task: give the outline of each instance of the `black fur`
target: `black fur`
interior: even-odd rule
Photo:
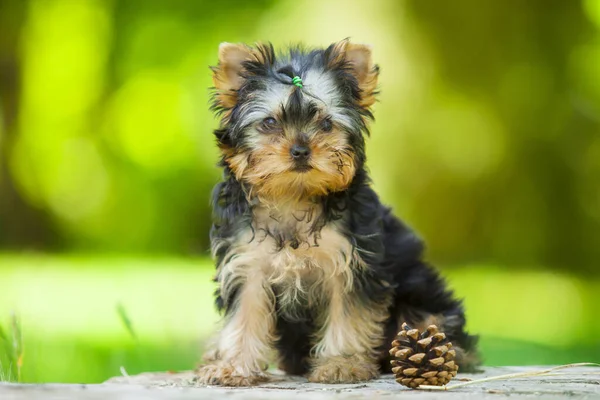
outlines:
[[[356,293],[368,302],[383,301],[390,292],[395,299],[390,308],[390,318],[386,325],[386,339],[381,350],[381,366],[383,371],[389,371],[390,367],[387,350],[399,329],[397,317],[401,314],[409,324],[418,323],[430,315],[442,315],[448,322],[443,326],[450,340],[467,352],[475,353],[477,338],[464,332],[465,317],[461,302],[455,298],[437,272],[422,259],[424,248],[422,241],[386,207],[381,204],[376,194],[369,185],[367,174],[363,169],[357,175],[349,189],[343,193],[333,194],[322,200],[329,220],[344,215],[345,232],[351,242],[363,251],[361,255],[370,268],[367,273],[355,277]],[[307,312],[304,320],[289,321],[280,316],[277,321],[277,328],[280,339],[276,345],[281,357],[281,365],[288,373],[301,374],[307,372],[309,355],[315,331],[314,316]],[[220,220],[228,223],[214,226],[213,235],[228,237],[236,225],[250,223],[250,209],[238,184],[231,177],[229,183],[221,183],[216,188],[220,201],[226,197],[230,202],[227,206],[214,208]],[[225,304],[231,304],[233,299],[224,300],[218,295],[216,304],[220,310],[225,311]]]
[[[357,101],[360,96],[360,91],[357,81],[349,71],[349,65],[342,61],[332,64],[331,58],[333,49],[333,44],[324,50],[314,50],[308,51],[298,46],[290,49],[288,54],[281,54],[276,57],[272,44],[257,46],[257,50],[262,54],[266,62],[247,61],[243,63],[244,67],[243,76],[245,81],[238,91],[238,103],[232,108],[227,108],[218,102],[218,97],[214,96],[211,108],[218,116],[228,111],[230,115],[226,121],[226,125],[214,131],[219,144],[239,149],[245,147],[244,133],[251,121],[247,121],[245,116],[254,110],[252,99],[253,93],[264,89],[272,82],[285,83],[291,85],[293,76],[302,76],[310,69],[328,70],[332,75],[342,95],[339,106],[345,110],[347,115],[353,122],[351,128],[346,128],[350,140],[357,152],[357,160],[361,166],[364,161],[364,142],[363,133],[369,135],[367,120],[372,120],[373,116],[370,110],[358,106]],[[288,122],[295,123],[301,125],[315,112],[314,106],[302,101],[302,97],[311,97],[310,87],[306,87],[301,91],[296,89],[285,107]]]
[[[364,134],[368,133],[366,120],[372,119],[371,111],[360,108],[357,103],[360,93],[356,80],[348,71],[348,66],[342,62],[333,66],[329,66],[341,91],[348,114],[355,123],[347,133],[355,154],[357,173],[346,191],[332,193],[315,200],[322,205],[323,213],[315,217],[314,228],[317,232],[325,224],[334,222],[360,253],[361,257],[369,267],[364,273],[355,272],[354,292],[365,304],[384,303],[393,299],[389,307],[390,317],[385,326],[386,339],[380,351],[382,370],[389,371],[388,348],[399,328],[399,317],[410,324],[417,324],[432,315],[444,316],[446,333],[455,345],[472,354],[476,353],[476,337],[467,334],[464,329],[465,319],[463,307],[433,268],[423,260],[424,244],[404,223],[391,214],[389,207],[383,206],[373,189],[365,167]],[[259,47],[267,63],[245,62],[245,84],[240,88],[238,104],[231,110],[223,125],[215,134],[220,144],[235,148],[244,148],[244,115],[249,109],[241,106],[251,101],[251,93],[264,87],[272,80],[291,84],[291,78],[296,75],[302,76],[308,68],[326,68],[332,49],[305,51],[296,47],[287,55],[276,57],[271,45]],[[213,196],[214,224],[211,233],[211,241],[225,243],[239,231],[251,227],[253,205],[247,198],[245,185],[237,180],[223,161],[224,180],[215,187]],[[309,358],[317,327],[314,311],[308,307],[290,319],[277,304],[277,334],[279,338],[276,347],[280,355],[280,367],[292,374],[305,374],[309,367]],[[285,115],[293,124],[300,124],[313,117],[316,112],[302,91],[295,91],[285,108]],[[239,290],[233,290],[228,298],[223,298],[218,290],[216,303],[219,310],[227,313]],[[215,254],[217,264],[221,264],[229,249],[226,243]],[[281,238],[281,246],[290,245],[294,248],[293,237]],[[218,112],[224,111],[216,102],[213,108]]]

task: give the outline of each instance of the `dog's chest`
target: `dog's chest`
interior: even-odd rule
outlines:
[[[246,250],[252,253],[254,258],[259,262],[272,280],[277,281],[298,280],[309,281],[323,277],[341,274],[348,268],[352,258],[353,248],[348,239],[341,231],[340,227],[334,222],[327,222],[323,216],[320,208],[307,206],[284,209],[256,209],[253,214],[251,239],[247,244]]]

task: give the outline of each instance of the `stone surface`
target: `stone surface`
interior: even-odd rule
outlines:
[[[308,383],[305,379],[274,374],[271,382],[260,386],[248,388],[233,388],[196,386],[191,372],[173,373],[146,373],[134,376],[115,377],[102,384],[79,385],[75,384],[0,384],[0,399],[5,400],[71,399],[94,400],[120,400],[124,399],[141,400],[198,400],[224,398],[235,400],[246,399],[271,399],[275,400],[298,399],[391,399],[395,398],[414,399],[498,399],[510,397],[510,399],[543,398],[600,399],[600,368],[573,368],[566,370],[558,371],[551,376],[532,377],[502,381],[490,381],[442,392],[438,391],[412,390],[395,383],[392,375],[385,375],[377,380],[356,384],[329,385]],[[496,375],[537,370],[548,367],[489,367],[479,374],[459,374],[449,385]]]

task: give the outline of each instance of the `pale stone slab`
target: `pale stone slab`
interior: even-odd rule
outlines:
[[[271,382],[260,386],[249,388],[233,388],[197,386],[194,381],[192,372],[172,373],[148,373],[127,377],[115,377],[102,384],[79,385],[75,384],[0,384],[0,400],[69,400],[73,399],[92,400],[193,400],[213,400],[222,398],[234,400],[249,399],[285,400],[290,399],[368,399],[372,400],[400,398],[407,399],[499,399],[503,398],[518,399],[543,398],[600,399],[600,368],[575,368],[561,371],[561,375],[528,378],[505,381],[496,381],[483,383],[445,392],[433,392],[408,389],[396,383],[391,375],[385,375],[379,379],[365,383],[332,385],[307,383],[306,379],[275,374]],[[547,367],[488,367],[480,374],[460,374],[450,384],[470,379],[479,379],[485,377],[541,369]]]

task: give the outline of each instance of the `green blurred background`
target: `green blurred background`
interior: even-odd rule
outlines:
[[[218,319],[211,300],[213,268],[208,258],[209,192],[220,176],[212,133],[216,123],[208,109],[209,65],[215,65],[219,42],[270,40],[277,46],[300,41],[319,47],[346,37],[374,45],[374,58],[381,66],[381,94],[369,144],[369,165],[378,193],[429,243],[429,258],[438,265],[466,304],[470,330],[481,334],[482,351],[487,365],[528,364],[600,361],[600,130],[600,0],[461,1],[405,0],[207,1],[163,0],[0,0],[0,326],[0,380],[98,382],[120,373],[193,368]]]

